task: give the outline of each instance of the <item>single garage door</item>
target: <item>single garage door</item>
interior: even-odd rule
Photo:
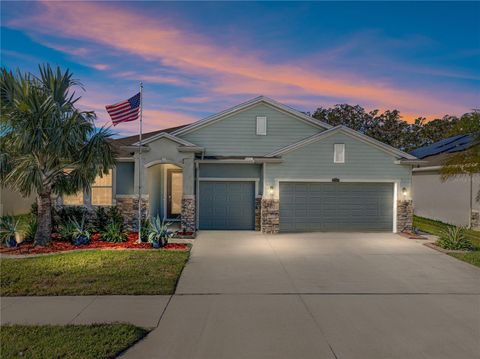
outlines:
[[[254,230],[255,226],[255,182],[221,181],[201,181],[199,190],[200,194],[199,199],[199,228],[209,230]]]
[[[392,231],[393,225],[393,183],[319,183],[285,182],[280,184],[280,231],[285,232],[322,231]]]

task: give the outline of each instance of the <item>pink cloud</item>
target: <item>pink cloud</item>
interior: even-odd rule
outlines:
[[[157,61],[163,66],[168,66],[189,74],[194,74],[209,77],[211,84],[206,90],[219,94],[257,94],[261,93],[275,97],[295,94],[328,97],[368,104],[374,103],[377,107],[397,108],[403,111],[420,113],[439,112],[461,113],[470,107],[458,103],[453,96],[434,94],[430,91],[415,89],[405,89],[392,85],[388,81],[380,82],[357,77],[344,71],[338,72],[331,68],[318,69],[300,64],[268,63],[257,54],[245,49],[240,50],[218,45],[195,33],[184,31],[160,19],[151,18],[102,3],[90,2],[43,2],[43,8],[35,15],[11,20],[8,25],[16,27],[74,38],[80,38],[152,61]],[[144,75],[152,81],[166,80],[152,75]]]
[[[103,71],[109,69],[110,67],[109,65],[105,64],[94,64],[90,66],[94,68],[95,68],[95,69]]]
[[[141,81],[151,83],[158,83],[178,85],[184,85],[188,84],[188,82],[178,77],[162,75],[158,75],[154,74],[152,75],[148,75],[136,73],[132,71],[128,71],[126,72],[122,72],[115,74],[115,77],[118,77],[133,80]]]

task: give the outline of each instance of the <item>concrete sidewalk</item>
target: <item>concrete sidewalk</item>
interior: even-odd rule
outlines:
[[[0,298],[1,311],[0,324],[47,324],[58,325],[124,322],[147,328],[152,328],[157,326],[161,316],[172,296],[59,296],[57,297],[6,297]]]

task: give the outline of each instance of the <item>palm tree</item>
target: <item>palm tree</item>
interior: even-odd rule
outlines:
[[[0,90],[1,107],[0,126],[0,185],[8,187],[25,195],[36,192],[38,208],[38,228],[34,237],[36,245],[46,245],[50,238],[52,227],[52,195],[72,194],[84,189],[88,189],[97,175],[106,174],[115,162],[113,149],[109,141],[111,134],[105,127],[98,129],[94,126],[95,113],[80,110],[75,106],[80,97],[76,97],[73,87],[82,85],[73,79],[70,70],[63,71],[58,67],[53,70],[49,65],[39,66],[40,75],[36,77],[29,73],[23,74],[19,71],[13,73],[5,68],[1,68]]]

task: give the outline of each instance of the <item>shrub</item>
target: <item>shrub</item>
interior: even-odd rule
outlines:
[[[81,222],[85,216],[87,211],[84,207],[78,206],[66,206],[68,207],[63,207],[57,210],[54,210],[53,218],[55,227],[59,228],[61,226],[73,219],[77,221],[77,222]]]
[[[168,243],[168,239],[173,236],[173,232],[169,228],[170,223],[165,223],[165,221],[160,220],[160,218],[157,214],[157,217],[152,220],[150,224],[149,230],[148,241],[153,244],[158,243],[160,247],[164,246]]]
[[[150,232],[151,222],[149,218],[144,218],[143,220],[142,218],[141,229],[141,240],[144,241],[148,241],[148,237]]]
[[[124,219],[120,211],[117,206],[111,206],[108,211],[109,221],[110,223],[114,223],[121,227],[121,228],[123,232],[124,223]]]
[[[110,221],[110,217],[104,207],[98,206],[95,211],[95,216],[93,220],[93,227],[96,231],[100,232],[104,231],[105,227],[109,222]]]
[[[127,239],[127,234],[123,232],[123,223],[121,226],[119,223],[111,222],[106,225],[104,229],[101,233],[100,238],[102,241],[115,242],[125,242]]]
[[[448,227],[440,233],[440,238],[437,242],[438,245],[443,248],[449,250],[473,250],[474,248],[473,244],[466,238],[464,233],[465,229],[462,227],[451,226],[453,227]]]
[[[64,222],[59,225],[58,229],[58,233],[59,233],[61,238],[60,239],[64,241],[73,241],[74,235],[76,229],[74,224],[71,219],[69,220]]]
[[[37,216],[32,213],[26,218],[25,229],[25,241],[29,241],[30,242],[34,240],[35,234],[37,230],[38,224]]]

